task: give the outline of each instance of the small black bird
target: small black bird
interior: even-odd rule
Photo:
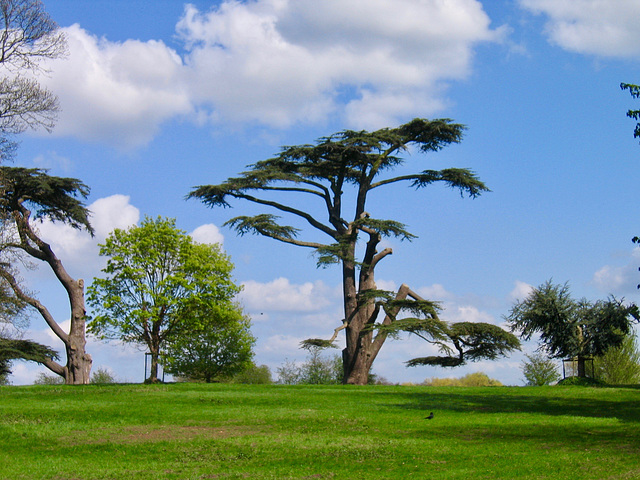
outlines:
[[[430,420],[434,418],[434,413],[432,412],[430,412],[429,416],[428,416],[424,418]]]

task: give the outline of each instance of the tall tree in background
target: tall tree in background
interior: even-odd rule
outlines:
[[[232,300],[241,289],[232,282],[233,264],[217,245],[195,243],[186,233],[176,227],[174,219],[152,219],[147,217],[141,223],[126,230],[116,228],[100,247],[100,255],[108,257],[107,266],[102,270],[106,278],[95,278],[88,290],[88,300],[95,313],[89,324],[89,331],[104,340],[118,339],[124,342],[147,346],[151,355],[150,377],[145,381],[152,383],[158,382],[158,359],[166,343],[180,335],[189,335],[204,326],[224,308],[237,310]]]
[[[35,73],[47,72],[42,66],[42,60],[58,58],[66,54],[66,40],[56,24],[45,11],[42,3],[38,0],[0,0],[0,161],[11,158],[15,150],[16,144],[11,137],[28,129],[43,128],[50,131],[55,123],[59,107],[56,96],[44,88],[33,78]]]
[[[22,286],[11,262],[0,262],[0,279],[13,293],[18,301],[30,306],[38,312],[53,332],[66,346],[66,365],[61,365],[52,358],[41,358],[43,365],[64,378],[67,384],[86,384],[90,381],[91,357],[86,353],[84,283],[82,279],[76,280],[69,274],[49,244],[39,235],[34,221],[40,219],[62,222],[76,229],[83,229],[93,235],[93,230],[88,219],[88,211],[82,200],[88,196],[89,188],[78,179],[50,176],[44,170],[13,167],[0,167],[0,213],[2,217],[2,227],[5,238],[0,246],[3,258],[15,259],[16,253],[23,253],[33,259],[47,263],[65,290],[69,301],[71,322],[69,333],[65,332],[47,308],[34,296]]]
[[[530,340],[534,335],[539,334],[543,349],[551,358],[577,359],[578,377],[586,376],[585,360],[605,353],[608,349],[620,346],[631,329],[631,323],[636,313],[636,306],[625,306],[621,301],[611,298],[605,301],[589,302],[585,300],[576,301],[571,296],[568,285],[555,285],[548,281],[531,292],[527,298],[515,304],[506,320],[510,323],[512,330],[518,332],[523,339]]]
[[[464,127],[447,119],[432,120],[416,119],[396,128],[386,128],[372,132],[347,130],[319,140],[315,144],[285,147],[277,157],[254,164],[237,178],[230,178],[221,184],[196,187],[188,197],[201,199],[207,206],[230,206],[229,199],[246,200],[298,218],[330,241],[298,238],[301,229],[279,223],[279,217],[268,213],[233,218],[226,223],[240,234],[255,233],[289,244],[315,250],[319,265],[338,263],[342,266],[342,281],[345,317],[330,340],[309,339],[307,345],[328,345],[334,341],[339,331],[345,329],[347,345],[343,351],[344,383],[366,384],[371,366],[390,331],[379,327],[390,325],[401,311],[409,311],[418,316],[425,333],[439,335],[443,329],[435,313],[435,303],[421,298],[404,285],[394,294],[377,290],[373,274],[379,263],[393,252],[391,248],[377,249],[385,236],[408,240],[415,238],[399,221],[376,218],[366,210],[369,194],[391,185],[403,182],[418,189],[440,182],[474,198],[489,189],[470,170],[458,168],[424,171],[393,176],[387,173],[404,166],[405,160],[399,155],[414,147],[422,153],[438,151],[448,144],[460,142]],[[364,251],[358,252],[360,238],[364,239]],[[317,206],[324,212],[325,220],[318,216]],[[410,322],[405,322],[406,330],[412,329]],[[353,208],[349,214],[346,210],[351,204]]]

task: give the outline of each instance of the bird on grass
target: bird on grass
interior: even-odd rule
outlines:
[[[426,417],[424,418],[430,420],[434,418],[434,414],[433,412],[429,412],[431,413]]]

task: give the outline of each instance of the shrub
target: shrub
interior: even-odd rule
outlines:
[[[250,366],[246,368],[241,372],[233,377],[231,381],[232,383],[247,384],[269,384],[273,383],[271,371],[267,365],[256,366],[252,361]]]
[[[601,356],[594,358],[594,369],[596,378],[608,384],[616,385],[631,384],[636,384],[640,383],[640,353],[636,339],[632,336],[628,336],[619,347],[609,349]]]
[[[484,373],[480,372],[468,374],[460,378],[436,378],[426,379],[423,383],[423,385],[432,386],[457,386],[468,387],[491,386],[502,386],[502,384],[499,380],[492,379]]]
[[[571,376],[573,377],[568,377],[558,382],[558,385],[567,386],[575,386],[598,387],[605,386],[606,384],[599,380],[587,377],[583,377]]]
[[[522,370],[526,381],[526,385],[531,386],[541,386],[550,384],[558,381],[561,377],[555,362],[543,354],[538,353],[531,355],[525,355],[528,360],[523,362]]]
[[[338,354],[330,358],[323,357],[321,354],[322,348],[313,346],[308,348],[309,352],[307,359],[302,365],[298,365],[294,362],[286,360],[284,364],[277,369],[278,375],[278,383],[285,384],[338,384],[342,382],[343,369],[342,368],[342,360]]]
[[[105,368],[100,367],[91,376],[90,383],[95,384],[111,384],[116,383],[115,376]]]
[[[49,375],[45,373],[39,373],[33,383],[35,385],[59,385],[64,383],[64,378],[58,375]]]

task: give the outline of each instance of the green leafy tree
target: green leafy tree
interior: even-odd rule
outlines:
[[[530,355],[525,355],[527,360],[523,362],[522,369],[526,381],[526,385],[533,386],[539,386],[548,385],[558,381],[561,377],[557,366],[554,361],[544,354],[538,353]]]
[[[241,289],[233,283],[231,275],[233,266],[228,256],[221,251],[219,245],[197,244],[183,231],[177,228],[174,219],[152,219],[147,217],[141,223],[126,230],[116,228],[100,246],[100,255],[108,257],[104,278],[95,278],[88,290],[88,300],[93,309],[94,314],[89,324],[89,331],[103,340],[118,339],[124,342],[146,346],[151,354],[151,367],[148,382],[158,382],[158,358],[165,344],[181,335],[189,335],[208,323],[209,318],[225,306],[233,311],[232,299]]]
[[[243,370],[235,375],[231,380],[232,383],[243,384],[269,384],[273,383],[271,371],[267,365],[256,365],[251,361]]]
[[[312,384],[316,385],[327,384],[337,384],[341,383],[342,377],[342,361],[339,355],[328,357],[322,354],[324,350],[322,347],[313,345],[305,345],[303,348],[309,352],[304,363],[297,365],[295,362],[287,361],[277,369],[280,384]]]
[[[387,128],[371,132],[346,130],[318,140],[316,144],[285,147],[276,157],[253,164],[247,171],[220,184],[196,187],[189,195],[212,207],[228,207],[231,200],[244,200],[259,205],[303,222],[313,234],[301,239],[302,230],[281,222],[279,216],[269,213],[231,218],[225,225],[232,227],[241,235],[249,233],[262,235],[291,245],[312,249],[316,253],[319,267],[337,263],[341,266],[344,307],[344,318],[330,339],[309,339],[307,345],[332,346],[340,331],[344,330],[346,343],[343,353],[343,383],[366,384],[372,364],[391,331],[380,327],[390,325],[400,312],[413,312],[420,318],[433,319],[434,303],[416,296],[405,284],[396,292],[382,292],[376,289],[375,268],[393,252],[391,248],[379,249],[381,242],[389,237],[407,241],[415,238],[400,221],[377,218],[367,211],[369,195],[395,184],[406,184],[419,189],[439,182],[473,198],[489,190],[472,171],[462,168],[451,168],[407,173],[401,154],[411,149],[424,153],[435,152],[450,144],[461,140],[464,127],[447,119],[432,120],[415,119],[396,128]],[[393,176],[392,172],[401,168],[403,173]]]
[[[614,385],[635,384],[640,383],[640,350],[638,346],[637,340],[634,335],[628,335],[618,347],[614,347],[607,349],[605,353],[595,358],[594,361],[595,377],[600,380],[608,384]]]
[[[93,235],[93,230],[88,219],[88,211],[83,201],[89,195],[89,188],[78,179],[49,176],[45,170],[14,167],[0,167],[0,212],[2,223],[3,237],[0,248],[3,261],[0,261],[0,281],[5,291],[10,291],[16,301],[26,305],[38,312],[52,331],[64,343],[66,354],[66,365],[58,364],[52,356],[41,363],[54,373],[61,376],[69,384],[89,384],[92,359],[86,350],[86,328],[84,288],[84,280],[74,279],[68,272],[49,244],[38,233],[35,220],[47,219],[56,222],[61,222],[79,230],[84,230]],[[65,290],[70,308],[71,323],[69,332],[65,331],[46,307],[20,283],[13,260],[24,255],[47,264]]]
[[[576,301],[572,298],[568,285],[555,285],[549,281],[534,289],[527,298],[514,305],[507,319],[513,331],[519,332],[522,339],[529,340],[535,335],[539,333],[543,349],[551,358],[573,358],[577,360],[577,377],[586,377],[585,359],[604,354],[609,348],[619,346],[631,329],[631,322],[637,307],[624,305],[622,301],[612,298],[605,301],[589,302],[585,300]]]
[[[250,366],[253,355],[252,349],[255,343],[255,339],[251,333],[249,319],[244,317],[239,306],[225,305],[221,307],[215,308],[207,307],[202,313],[205,318],[200,318],[195,326],[191,326],[183,332],[176,332],[172,339],[168,341],[165,347],[165,370],[170,373],[193,380],[202,380],[208,383],[228,379],[241,372]]]

